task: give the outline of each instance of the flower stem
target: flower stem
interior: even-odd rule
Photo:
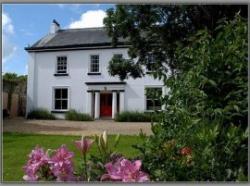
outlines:
[[[84,165],[85,171],[85,179],[88,180],[87,166],[87,157],[85,152],[83,155],[84,159],[84,161],[85,167]]]

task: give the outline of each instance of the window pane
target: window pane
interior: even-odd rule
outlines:
[[[57,73],[66,73],[67,71],[67,57],[63,56],[61,56],[57,58]]]
[[[90,71],[91,72],[99,72],[99,56],[97,55],[91,55]]]
[[[67,102],[69,101],[65,100],[62,100],[62,109],[67,109]]]
[[[64,109],[68,109],[68,89],[66,88],[58,88],[56,89],[55,90],[54,106],[55,109],[59,110]]]
[[[55,100],[55,109],[61,109],[61,100]]]
[[[159,99],[158,100],[154,100],[156,108],[157,107],[161,107],[161,103]]]
[[[55,89],[55,97],[56,99],[61,98],[61,89]]]
[[[161,105],[160,98],[162,95],[162,88],[156,87],[158,88],[146,88],[146,100],[147,98],[146,105],[146,109],[149,110],[159,110],[161,109]]]
[[[63,99],[68,98],[68,89],[62,89],[62,98],[65,98]]]
[[[153,101],[151,100],[147,100],[146,103],[146,109],[148,110],[152,110],[153,106]]]

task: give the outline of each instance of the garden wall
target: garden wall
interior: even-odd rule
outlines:
[[[9,116],[12,117],[23,116],[25,113],[26,97],[20,96],[18,94],[14,93],[12,95],[11,106],[9,112]],[[3,102],[3,109],[8,109],[8,94],[9,93],[3,92],[2,96]]]

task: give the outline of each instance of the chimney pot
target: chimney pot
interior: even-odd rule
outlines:
[[[55,34],[57,31],[58,33],[58,31],[60,28],[60,24],[54,19],[53,19],[50,29],[50,34]]]

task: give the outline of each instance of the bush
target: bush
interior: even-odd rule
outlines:
[[[67,120],[78,121],[93,121],[93,119],[90,115],[82,113],[80,113],[73,109],[69,110],[65,115],[65,119]]]
[[[54,120],[56,119],[54,115],[49,112],[48,110],[44,109],[40,108],[42,109],[37,109],[30,112],[28,114],[27,118],[30,119],[39,119],[50,120]]]
[[[170,88],[169,96],[165,97],[166,110],[161,121],[152,126],[153,135],[144,140],[144,144],[137,146],[141,153],[141,158],[143,162],[144,170],[150,174],[152,180],[161,181],[247,181],[248,169],[248,155],[247,98],[247,22],[236,15],[236,19],[222,23],[216,29],[216,35],[213,36],[205,30],[200,31],[194,36],[190,38],[191,44],[183,48],[180,46],[177,51],[176,59],[182,66],[181,70],[166,80],[165,84]]]
[[[147,113],[135,111],[134,112],[130,111],[124,111],[126,112],[119,113],[116,115],[115,120],[115,121],[122,122],[151,122],[151,121],[155,122],[159,120],[158,118],[159,114],[157,113],[149,113],[149,112]]]

